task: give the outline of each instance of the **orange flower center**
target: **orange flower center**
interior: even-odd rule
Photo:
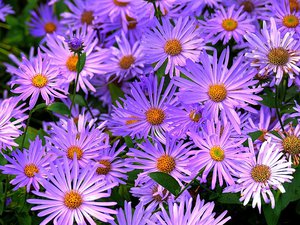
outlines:
[[[81,196],[78,192],[72,190],[72,191],[66,193],[64,197],[64,202],[65,206],[69,208],[70,209],[76,209],[81,206],[81,205],[83,202],[83,200]]]
[[[168,155],[165,155],[161,156],[161,157],[157,159],[157,169],[161,172],[168,173],[172,172],[175,168],[176,164],[174,158]]]
[[[73,159],[74,158],[74,154],[76,153],[77,159],[80,160],[82,158],[83,152],[81,148],[77,146],[70,146],[67,151],[67,156],[69,159]]]
[[[269,167],[265,165],[256,165],[256,166],[252,168],[251,172],[251,176],[255,182],[263,183],[267,182],[271,175],[271,171]]]
[[[93,11],[84,11],[81,16],[81,22],[82,24],[86,23],[87,25],[91,25],[93,20],[94,20]]]
[[[120,67],[125,70],[129,69],[134,62],[135,62],[135,58],[131,55],[126,55],[128,56],[124,56],[120,59],[119,64]]]
[[[150,108],[147,112],[146,110],[145,116],[146,114],[146,120],[152,125],[158,125],[162,124],[165,118],[165,114],[163,110],[159,108]]]
[[[46,76],[41,74],[39,74],[35,75],[32,79],[32,82],[33,86],[37,87],[38,88],[42,88],[47,85],[48,81],[47,77]]]
[[[46,33],[50,33],[50,34],[54,32],[55,30],[56,32],[56,25],[54,23],[50,22],[46,23],[44,26],[44,30],[45,28]]]
[[[227,18],[229,19],[224,19],[222,22],[222,27],[227,31],[232,31],[236,29],[238,25],[238,22],[231,18]]]
[[[211,85],[209,86],[208,95],[212,101],[217,102],[222,102],[227,96],[227,91],[224,85],[225,84],[214,84],[216,85]]]
[[[35,174],[39,172],[39,170],[37,166],[34,164],[33,163],[25,165],[24,169],[24,173],[27,177],[32,178],[30,177],[34,177]]]
[[[78,57],[77,55],[73,55],[71,56],[67,59],[66,66],[67,67],[69,71],[74,72],[76,71],[76,66],[78,61]]]
[[[214,146],[210,149],[209,153],[212,159],[215,161],[219,162],[224,160],[225,156],[224,150],[219,146]]]
[[[100,160],[99,163],[105,167],[98,167],[96,171],[99,175],[105,175],[109,173],[111,169],[111,164],[109,160]]]
[[[171,39],[171,40],[166,41],[164,48],[165,53],[172,56],[175,56],[181,53],[182,51],[182,46],[179,40],[175,39]]]

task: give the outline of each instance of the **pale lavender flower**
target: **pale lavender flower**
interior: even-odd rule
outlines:
[[[15,13],[14,12],[14,11],[10,5],[6,4],[4,4],[2,0],[0,0],[0,20],[4,22],[5,22],[5,18],[7,15]]]

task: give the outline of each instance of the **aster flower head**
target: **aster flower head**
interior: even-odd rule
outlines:
[[[191,142],[184,143],[183,141],[178,141],[168,135],[166,137],[166,144],[162,145],[158,140],[153,139],[153,144],[148,140],[141,144],[136,144],[140,149],[131,148],[127,155],[133,158],[128,159],[132,164],[128,166],[134,169],[141,169],[144,171],[139,174],[136,180],[136,184],[140,182],[140,180],[144,180],[148,178],[148,174],[152,172],[162,172],[170,174],[173,177],[180,183],[183,183],[183,181],[190,181],[190,177],[191,173],[188,167],[190,161],[188,153],[191,148]]]
[[[230,40],[232,38],[238,43],[243,42],[243,35],[246,34],[246,31],[253,32],[255,31],[255,26],[252,24],[254,19],[250,19],[244,11],[243,13],[243,7],[241,7],[237,10],[235,10],[235,5],[232,5],[230,8],[226,9],[222,6],[220,6],[218,11],[211,17],[213,18],[201,22],[202,26],[201,27],[206,34],[205,39],[214,44],[221,40],[225,46]]]
[[[283,132],[278,129],[277,134],[278,132],[279,138],[278,136],[268,132],[267,137],[272,137],[272,143],[275,143],[277,148],[290,160],[288,161],[292,161],[294,165],[298,165],[300,161],[300,125],[298,124],[294,127],[293,128],[292,124],[288,124],[284,127],[285,131]]]
[[[88,164],[84,169],[79,170],[76,158],[75,158],[73,169],[70,168],[66,157],[63,157],[63,164],[60,160],[58,161],[50,162],[51,169],[48,175],[48,179],[44,181],[43,185],[45,189],[45,192],[32,191],[34,192],[32,193],[41,198],[31,199],[26,200],[28,203],[37,205],[30,210],[42,210],[37,216],[41,217],[47,216],[42,222],[41,225],[45,225],[53,219],[53,224],[60,224],[73,225],[75,221],[78,224],[86,224],[86,222],[92,225],[96,225],[95,218],[103,222],[107,222],[114,219],[110,214],[116,214],[115,210],[108,208],[108,206],[112,206],[116,204],[115,202],[100,201],[96,201],[110,196],[111,195],[107,192],[117,184],[114,183],[108,184],[104,181],[98,182],[98,180],[95,176],[95,168]]]
[[[199,131],[207,119],[207,117],[204,113],[204,109],[202,105],[195,103],[197,104],[185,104],[179,103],[171,107],[170,105],[168,108],[169,117],[167,120],[170,124],[171,128],[169,133],[173,136],[178,137],[185,137],[186,133],[189,131]]]
[[[276,24],[276,25],[282,36],[284,36],[287,32],[291,32],[292,31],[299,35],[300,33],[300,23],[299,25],[300,19],[300,12],[298,11],[294,11],[290,8],[290,4],[289,0],[279,0],[281,1],[277,1],[273,2],[273,7],[274,17]]]
[[[19,69],[14,71],[15,75],[17,76],[16,79],[11,82],[13,90],[12,91],[13,93],[20,94],[18,97],[24,101],[30,97],[29,105],[30,109],[34,107],[40,94],[45,101],[47,105],[55,99],[53,98],[66,98],[66,93],[61,87],[62,80],[63,78],[55,67],[51,66],[50,60],[47,55],[43,54],[38,49],[38,54],[34,60],[30,61],[24,57],[22,63],[19,68]],[[15,88],[13,87],[18,86]]]
[[[15,139],[21,135],[22,131],[20,130],[24,125],[23,121],[27,119],[28,116],[23,113],[28,109],[24,107],[25,103],[18,106],[17,107],[18,101],[19,100],[15,97],[12,98],[6,99],[2,101],[0,101],[0,152],[2,152],[2,150],[7,148],[12,149],[12,146],[18,146],[18,145],[15,141]]]
[[[243,201],[245,206],[252,198],[252,205],[253,209],[256,205],[260,213],[261,211],[261,196],[267,204],[271,202],[271,207],[274,208],[275,206],[275,199],[272,190],[278,190],[282,193],[286,192],[282,184],[286,182],[290,182],[293,178],[292,174],[296,170],[291,167],[291,162],[286,160],[283,156],[283,154],[276,146],[276,144],[271,144],[272,139],[269,139],[261,145],[257,156],[255,155],[253,144],[250,138],[248,140],[249,144],[249,148],[252,155],[249,159],[240,165],[239,170],[239,178],[237,181],[238,185],[236,191],[241,191],[241,196],[240,201]]]
[[[46,148],[42,146],[42,142],[37,135],[37,137],[34,141],[30,142],[29,149],[17,150],[13,151],[11,157],[5,155],[6,159],[9,163],[4,166],[0,166],[0,171],[1,169],[3,174],[15,175],[16,177],[9,182],[13,185],[16,185],[13,190],[16,190],[22,187],[26,186],[27,192],[30,192],[31,187],[33,186],[35,190],[39,190],[40,185],[43,185],[44,179],[46,176],[46,172],[49,166],[49,161],[54,159],[53,155],[49,154],[46,154],[45,149]]]
[[[215,219],[215,212],[213,212],[214,206],[213,202],[206,203],[200,199],[199,195],[197,195],[196,201],[193,206],[193,198],[189,197],[186,197],[179,202],[180,203],[168,201],[168,213],[165,208],[161,207],[161,211],[156,213],[155,213],[153,217],[156,217],[159,222],[159,224],[164,225],[176,224],[177,225],[222,225],[232,218],[230,216],[226,217],[227,211],[225,211]],[[148,225],[153,225],[158,224],[148,219]]]
[[[82,39],[77,37],[70,37],[65,39],[65,43],[66,41],[71,52],[78,53],[82,52],[84,48]]]
[[[123,80],[125,78],[131,78],[136,76],[145,72],[145,60],[143,52],[139,41],[130,42],[122,32],[121,37],[116,36],[116,41],[118,48],[111,46],[112,52],[110,60],[107,62],[107,66],[112,69],[106,74],[111,80],[116,79],[119,81]]]
[[[14,12],[11,6],[7,4],[5,4],[4,5],[3,0],[0,0],[0,20],[4,22],[5,22],[5,17],[10,14],[13,14]]]
[[[117,107],[114,106],[109,127],[115,135],[130,135],[131,137],[146,138],[150,135],[157,137],[160,141],[165,142],[165,132],[169,130],[169,126],[166,120],[168,116],[166,112],[167,107],[172,104],[172,100],[175,89],[172,84],[169,84],[163,93],[164,79],[163,77],[159,83],[157,76],[151,75],[149,77],[145,77],[139,82],[135,82],[130,85],[131,89],[130,95],[125,95],[125,99],[122,99],[124,107],[119,103],[117,103]]]
[[[199,35],[199,31],[196,27],[196,21],[187,17],[185,18],[179,17],[174,27],[169,19],[162,19],[162,26],[157,20],[154,27],[150,29],[146,33],[142,42],[146,56],[147,62],[151,64],[156,63],[154,70],[158,70],[163,64],[167,59],[167,66],[166,64],[165,74],[169,74],[172,78],[174,74],[178,77],[180,73],[176,66],[186,66],[186,60],[189,59],[194,62],[198,62],[201,51],[204,45],[203,40]]]
[[[202,130],[201,134],[194,132],[189,132],[189,135],[195,143],[197,150],[192,151],[191,150],[189,154],[194,156],[191,159],[191,163],[193,166],[194,173],[197,174],[200,170],[204,170],[201,176],[201,181],[206,182],[209,174],[212,170],[212,177],[211,188],[214,189],[216,185],[217,179],[221,187],[223,184],[223,180],[225,181],[227,186],[235,183],[236,172],[242,161],[246,161],[248,156],[243,149],[242,144],[246,139],[242,139],[237,141],[232,140],[231,135],[231,128],[230,124],[223,125],[220,122],[216,124],[210,121],[208,121],[206,125],[207,127]]]
[[[114,221],[110,221],[110,224],[115,225],[119,224],[120,225],[146,225],[147,223],[147,219],[149,219],[151,215],[152,211],[152,208],[150,207],[146,207],[146,209],[142,203],[140,203],[134,208],[134,212],[133,213],[132,203],[130,202],[125,201],[124,204],[124,209],[119,208],[117,216],[117,223]]]
[[[103,63],[110,57],[110,51],[106,49],[101,49],[96,47],[98,40],[96,36],[96,32],[93,30],[89,30],[86,25],[80,29],[76,30],[74,35],[72,34],[71,40],[70,45],[65,41],[65,37],[58,35],[47,35],[46,43],[46,47],[41,46],[42,50],[48,55],[51,60],[51,64],[56,66],[55,67],[59,70],[63,77],[67,80],[68,84],[76,79],[77,73],[76,67],[78,60],[78,55],[74,54],[70,49],[70,47],[81,50],[80,45],[85,46],[82,52],[86,52],[86,58],[84,66],[79,76],[76,91],[79,91],[80,87],[86,94],[88,91],[88,89],[95,91],[95,89],[91,83],[91,79],[96,75],[105,74],[107,70],[107,66]]]
[[[196,64],[188,60],[186,67],[181,67],[180,71],[187,76],[190,80],[176,76],[174,84],[180,87],[178,95],[180,101],[186,104],[202,103],[204,108],[205,115],[217,122],[220,116],[224,122],[225,117],[230,121],[237,132],[241,133],[240,126],[241,122],[235,108],[242,108],[249,111],[254,111],[248,104],[256,105],[261,98],[253,93],[260,92],[261,88],[252,87],[258,82],[253,79],[255,71],[249,69],[249,64],[243,62],[243,56],[238,57],[233,63],[230,69],[227,69],[229,58],[229,47],[223,51],[218,59],[216,51],[215,51],[211,60],[210,56],[205,52],[201,55],[202,61],[202,65]]]
[[[296,41],[293,36],[294,32],[287,32],[282,38],[280,31],[277,29],[275,19],[271,17],[270,22],[271,23],[270,30],[267,26],[266,21],[263,22],[263,27],[260,34],[250,33],[250,32],[245,35],[245,39],[249,42],[249,46],[251,50],[248,54],[247,52],[245,56],[253,60],[251,65],[257,69],[259,74],[263,75],[273,73],[274,75],[275,84],[279,84],[284,74],[287,73],[290,78],[289,84],[291,85],[292,81],[294,78],[294,74],[299,74],[300,69],[297,65],[300,59],[300,42]]]
[[[120,156],[123,152],[126,146],[127,145],[123,145],[117,149],[117,147],[119,143],[119,141],[115,141],[117,142],[114,142],[113,146],[107,148],[100,151],[99,152],[99,156],[95,158],[98,166],[96,172],[100,180],[106,180],[108,184],[109,183],[125,184],[124,180],[127,180],[127,175],[125,174],[133,169],[129,168],[129,164],[123,159]]]
[[[31,35],[37,37],[43,37],[43,42],[47,34],[51,34],[55,32],[55,33],[60,34],[64,31],[64,27],[60,24],[54,13],[53,7],[46,5],[41,4],[43,5],[40,5],[37,11],[32,11],[31,14],[31,19],[28,23]]]
[[[82,168],[89,164],[91,160],[95,159],[99,154],[101,150],[108,148],[108,139],[106,134],[102,132],[101,127],[96,127],[92,120],[88,124],[84,115],[79,115],[79,117],[75,119],[71,118],[65,121],[61,120],[57,125],[52,127],[52,130],[49,131],[51,137],[46,137],[47,145],[51,152],[55,153],[59,157],[66,156],[69,163],[72,166],[74,163],[75,153],[76,155],[78,165]]]

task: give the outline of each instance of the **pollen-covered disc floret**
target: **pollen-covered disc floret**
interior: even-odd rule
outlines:
[[[175,39],[170,39],[172,40],[167,40],[165,44],[164,49],[165,53],[167,53],[169,55],[174,56],[180,54],[182,51],[182,46],[179,40]]]
[[[268,58],[270,63],[276,66],[282,66],[286,65],[289,61],[290,54],[289,54],[288,50],[287,50],[282,47],[277,47],[279,48],[274,48],[270,50],[268,54]]]
[[[224,151],[220,146],[214,146],[210,149],[209,153],[211,157],[214,161],[220,162],[224,160],[225,156]]]
[[[83,201],[81,195],[77,192],[72,190],[68,192],[67,192],[64,197],[64,202],[65,206],[69,208],[70,209],[74,209],[72,210],[79,208],[81,205]]]
[[[291,155],[296,155],[300,154],[300,138],[295,136],[296,135],[292,135],[290,136],[286,136],[282,141],[282,145],[284,152],[285,152]]]
[[[227,96],[227,91],[225,86],[223,85],[225,84],[213,84],[215,85],[210,85],[208,90],[208,94],[211,100],[215,102],[222,102]]]
[[[157,159],[157,169],[162,172],[169,173],[173,171],[175,169],[176,163],[173,157],[172,157],[168,155],[165,155],[161,156],[161,157]]]
[[[126,70],[130,68],[133,63],[135,62],[135,58],[131,55],[128,55],[124,56],[120,59],[119,64],[121,68],[122,69]]]
[[[76,55],[73,55],[69,56],[66,62],[66,67],[67,67],[69,71],[74,72],[76,71],[76,67],[78,60],[78,56]]]
[[[81,16],[81,23],[84,24],[91,25],[94,19],[93,11],[89,10],[90,11],[84,11]]]
[[[152,125],[158,125],[162,124],[165,118],[165,113],[162,109],[158,108],[151,108],[147,110],[145,114],[146,116],[146,120]]]
[[[46,76],[41,74],[39,74],[35,75],[32,79],[32,83],[35,87],[42,88],[47,85],[48,81],[47,77]]]
[[[69,159],[73,159],[74,158],[74,154],[76,153],[77,159],[80,160],[82,158],[83,152],[81,148],[77,146],[70,146],[67,150],[67,156]]]
[[[229,19],[224,19],[222,22],[222,27],[227,31],[231,31],[235,30],[238,26],[238,22],[235,20],[231,18],[227,18]]]
[[[37,166],[33,163],[31,163],[26,165],[25,164],[24,171],[25,175],[30,178],[34,176],[35,174],[39,172],[39,170]]]
[[[99,163],[100,164],[102,165],[98,167],[96,171],[99,175],[104,175],[108,174],[111,170],[111,162],[108,160],[100,160]]]
[[[269,167],[265,165],[257,165],[253,167],[251,171],[251,177],[252,177],[254,181],[262,183],[266,183],[269,179],[271,175],[271,172]]]
[[[284,25],[289,28],[294,28],[298,26],[299,24],[299,20],[297,16],[293,15],[287,15],[283,17],[283,22],[282,20],[283,25]]]

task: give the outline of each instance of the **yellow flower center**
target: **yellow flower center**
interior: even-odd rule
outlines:
[[[91,25],[93,20],[94,20],[93,11],[84,11],[81,16],[81,23],[84,24]]]
[[[291,0],[289,1],[290,5],[290,10],[293,11],[299,11],[299,4],[297,0]]]
[[[35,75],[32,79],[32,82],[33,86],[37,87],[38,88],[42,88],[47,85],[48,81],[47,77],[46,76],[41,74],[39,74]]]
[[[190,119],[194,122],[199,122],[200,118],[201,120],[202,115],[199,113],[195,111],[197,110],[192,110],[189,115]]]
[[[165,155],[161,156],[161,157],[157,159],[157,169],[161,172],[168,173],[172,172],[175,168],[176,164],[174,158],[168,155]]]
[[[131,55],[126,55],[128,56],[124,56],[120,59],[119,64],[120,67],[125,70],[129,69],[134,62],[135,62],[135,58]]]
[[[179,40],[175,39],[171,39],[171,40],[166,41],[164,48],[165,53],[169,54],[167,55],[175,56],[181,53],[182,51],[182,46]]]
[[[99,175],[105,175],[109,173],[111,169],[111,164],[109,160],[100,160],[99,163],[105,167],[98,167],[96,171]]]
[[[70,146],[67,151],[67,156],[69,159],[73,159],[74,158],[74,154],[76,153],[77,159],[80,160],[82,158],[83,152],[81,148],[77,146]]]
[[[292,155],[296,155],[300,154],[300,139],[297,137],[293,135],[291,136],[287,136],[287,137],[283,139],[282,144],[283,148],[285,152],[290,154]]]
[[[222,27],[227,31],[232,31],[236,29],[238,25],[238,22],[231,18],[227,18],[229,19],[224,19],[222,22]]]
[[[297,17],[294,15],[288,15],[284,16],[284,17],[282,21],[284,26],[288,27],[289,28],[294,28],[298,26],[299,25],[299,21],[298,17]]]
[[[81,205],[83,201],[81,195],[77,192],[72,190],[72,191],[69,192],[65,194],[64,199],[64,205],[70,209],[76,209],[81,206]]]
[[[212,101],[217,102],[222,102],[227,96],[227,91],[224,85],[225,84],[214,84],[209,86],[208,95]]]
[[[27,177],[32,178],[30,177],[34,177],[35,174],[39,172],[39,170],[37,166],[34,164],[33,163],[25,165],[24,169],[24,173]]]
[[[243,2],[242,1],[241,6],[244,6],[243,10],[249,13],[250,13],[255,9],[255,5],[253,4],[251,0],[248,0]]]
[[[78,61],[78,57],[77,55],[73,55],[71,56],[67,59],[66,66],[67,67],[69,71],[74,72],[76,71],[76,66]]]
[[[117,0],[113,0],[114,4],[117,6],[124,7],[128,5],[130,3],[126,2],[122,2]]]
[[[269,62],[274,65],[278,66],[282,66],[287,64],[289,60],[290,54],[289,56],[289,52],[285,49],[281,47],[277,47],[279,48],[275,48],[271,49],[268,55]]]
[[[45,29],[46,33],[50,33],[50,34],[54,32],[55,30],[56,32],[56,25],[54,23],[50,22],[46,23],[44,26],[44,31]]]
[[[129,30],[134,29],[135,29],[137,24],[137,20],[136,19],[131,17],[127,15],[126,14],[126,18],[128,23],[127,27]]]
[[[159,108],[150,108],[150,109],[146,111],[146,114],[145,112],[147,122],[148,122],[152,125],[158,125],[162,124],[165,118],[165,114],[163,110]]]
[[[219,146],[214,146],[210,149],[209,153],[211,157],[214,161],[223,161],[225,157],[224,150]]]
[[[262,165],[257,165],[253,167],[251,171],[251,176],[255,182],[263,183],[267,182],[271,175],[271,171],[269,167],[270,166]]]

